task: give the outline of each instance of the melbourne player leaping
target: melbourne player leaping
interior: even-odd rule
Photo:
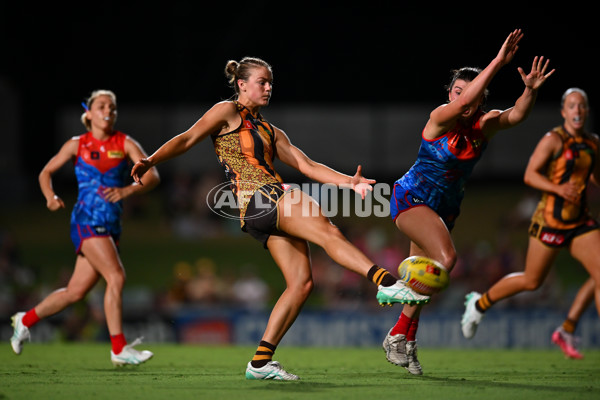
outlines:
[[[467,67],[456,70],[448,89],[448,103],[433,109],[422,133],[422,140],[417,160],[408,172],[395,182],[391,203],[391,215],[396,225],[410,240],[410,255],[426,256],[439,262],[450,271],[454,267],[457,255],[450,234],[459,213],[465,184],[490,139],[497,131],[513,127],[525,119],[534,105],[538,89],[555,70],[546,73],[548,61],[544,62],[543,57],[535,57],[529,75],[517,68],[526,87],[523,94],[518,98],[514,106],[503,111],[495,110],[484,112],[482,108],[486,95],[486,88],[498,71],[512,60],[523,35],[520,29],[509,34],[497,55],[484,70]],[[416,333],[421,309],[420,305],[405,305],[396,325],[389,331],[383,343],[387,358],[391,363],[405,367],[412,374],[422,374],[422,369],[417,357]]]

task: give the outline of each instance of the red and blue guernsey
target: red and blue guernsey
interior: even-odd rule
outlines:
[[[408,172],[395,182],[391,202],[391,217],[395,220],[400,213],[412,207],[426,205],[438,213],[450,230],[454,226],[454,222],[460,212],[460,205],[464,196],[464,187],[476,164],[487,146],[488,140],[482,132],[479,122],[482,112],[478,112],[473,119],[474,123],[470,126],[461,125],[459,121],[456,127],[437,138],[433,140],[422,139],[417,159]]]
[[[105,200],[103,190],[110,187],[124,187],[129,169],[129,162],[125,152],[125,142],[127,135],[116,130],[107,140],[103,141],[94,138],[91,131],[79,136],[79,146],[74,168],[78,184],[78,198],[71,215],[71,237],[77,252],[79,252],[83,240],[90,237],[105,236],[112,236],[117,244],[121,231],[122,201],[114,203]]]

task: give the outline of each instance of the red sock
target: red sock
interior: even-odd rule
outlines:
[[[120,353],[125,345],[127,345],[127,343],[125,337],[123,333],[121,333],[113,336],[111,335],[110,337],[112,346],[112,350],[115,355]]]
[[[402,334],[406,335],[408,333],[410,325],[412,320],[404,314],[402,312],[397,322],[392,329],[390,333],[392,335]]]
[[[418,325],[419,321],[418,319],[413,319],[411,322],[410,326],[406,335],[406,340],[409,341],[415,341],[416,339],[416,333],[418,329]]]
[[[35,308],[32,309],[26,312],[22,319],[22,321],[23,325],[29,328],[36,324],[36,323],[40,321],[40,319],[37,314],[35,310]]]

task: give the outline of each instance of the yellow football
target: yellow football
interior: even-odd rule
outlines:
[[[424,295],[431,295],[439,292],[445,289],[449,283],[449,274],[445,267],[436,261],[426,257],[418,256],[411,256],[402,261],[398,268],[399,278],[415,291]]]

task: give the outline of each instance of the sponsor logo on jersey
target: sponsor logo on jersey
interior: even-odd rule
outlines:
[[[107,152],[108,158],[123,158],[124,156],[124,155],[123,151],[117,150],[110,150]]]
[[[566,149],[565,153],[565,157],[567,160],[571,160],[575,157],[574,156],[572,149]]]

